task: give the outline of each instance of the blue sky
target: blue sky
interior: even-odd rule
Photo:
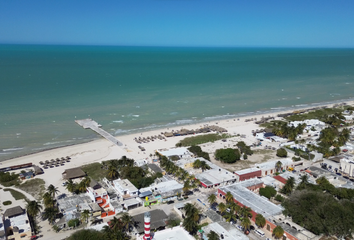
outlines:
[[[83,1],[67,0],[52,1],[44,0],[2,0],[0,4],[0,43],[29,44],[69,44],[102,45],[157,46],[192,46],[243,47],[247,46],[266,47],[354,47],[354,0],[348,0],[244,0],[135,0],[95,1],[87,0]]]

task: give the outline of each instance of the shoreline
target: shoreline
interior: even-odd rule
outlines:
[[[162,132],[166,132],[174,130],[179,130],[183,128],[192,129],[198,128],[205,124],[212,125],[216,125],[227,129],[229,134],[234,135],[237,131],[242,131],[242,133],[243,134],[251,134],[251,131],[260,127],[254,121],[248,122],[244,120],[251,117],[259,119],[262,117],[268,117],[268,114],[275,118],[279,114],[289,113],[290,111],[297,110],[307,110],[316,107],[332,107],[336,104],[345,102],[348,105],[354,105],[354,100],[348,99],[329,103],[328,102],[320,104],[321,103],[310,104],[306,107],[295,107],[291,109],[281,110],[272,110],[264,112],[256,112],[248,115],[240,113],[239,116],[234,115],[230,115],[230,118],[219,119],[215,118],[208,121],[196,121],[190,124],[172,125],[168,127],[156,128],[138,132],[114,136],[119,140],[123,142],[124,146],[119,148],[114,146],[113,144],[102,138],[94,139],[87,142],[52,148],[38,152],[20,156],[5,160],[0,162],[2,167],[20,164],[27,161],[37,165],[39,165],[40,158],[43,162],[48,159],[67,156],[74,157],[80,155],[89,155],[88,152],[100,152],[100,155],[95,154],[97,159],[94,159],[92,155],[88,160],[83,160],[81,165],[89,162],[107,160],[110,156],[113,158],[118,158],[125,155],[134,159],[137,160],[145,158],[155,150],[163,148],[167,148],[174,147],[177,142],[186,137],[193,136],[191,135],[169,137],[166,141],[158,140],[148,143],[140,144],[148,150],[145,152],[140,152],[138,148],[139,144],[134,141],[134,137],[145,137],[154,135],[158,135]],[[105,148],[106,150],[105,154],[98,149]],[[243,131],[241,129],[244,128],[250,131]],[[245,125],[250,125],[254,125],[247,128]],[[76,163],[82,161],[74,161]]]
[[[334,106],[332,105],[343,103],[348,103],[346,104],[354,103],[354,97],[352,98],[317,103],[312,103],[296,105],[292,105],[291,107],[284,107],[272,108],[268,110],[261,111],[247,112],[237,113],[235,114],[219,115],[208,117],[198,120],[189,119],[177,120],[173,123],[169,123],[162,125],[155,125],[153,124],[145,127],[137,128],[133,129],[123,130],[124,132],[120,134],[111,134],[118,139],[131,135],[141,134],[153,131],[171,131],[167,129],[180,128],[187,128],[193,125],[204,124],[211,124],[216,121],[220,122],[236,118],[241,119],[245,118],[258,116],[263,115],[275,115],[287,113],[297,110],[306,110],[317,107]],[[87,141],[65,145],[57,146],[27,153],[0,160],[0,165],[2,165],[6,162],[20,158],[58,149],[76,146],[102,140],[102,139],[98,134],[97,137],[92,139],[87,139]],[[178,121],[187,121],[184,123],[175,123]]]

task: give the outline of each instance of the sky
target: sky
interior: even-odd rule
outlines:
[[[87,0],[83,1],[67,0],[54,1],[42,0],[1,0],[0,5],[0,44],[38,44],[95,45],[140,46],[179,46],[220,47],[345,47],[354,47],[354,0],[221,0],[100,0]]]

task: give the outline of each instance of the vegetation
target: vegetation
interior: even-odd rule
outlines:
[[[105,175],[106,177],[106,171],[107,171],[101,163],[94,163],[86,165],[85,165],[80,168],[88,175],[86,176],[88,176],[93,179],[97,181],[101,180]]]
[[[217,149],[215,152],[215,159],[225,163],[234,163],[238,160],[240,160],[240,153],[238,149],[226,148],[228,149]]]
[[[72,219],[68,221],[68,227],[76,228],[77,227],[80,225],[80,220],[75,218],[76,219]]]
[[[295,179],[292,177],[290,177],[286,182],[286,183],[281,190],[281,193],[288,195],[293,191],[295,184]]]
[[[269,199],[270,199],[275,196],[277,192],[274,188],[275,187],[267,186],[264,188],[260,188],[259,193],[262,196],[264,196],[268,198]]]
[[[35,201],[31,201],[27,203],[26,208],[28,215],[33,216],[31,217],[36,218],[42,209],[43,207],[41,206],[39,202]]]
[[[208,134],[196,136],[188,137],[185,138],[176,144],[177,147],[188,146],[194,146],[205,143],[212,142],[230,137],[231,136],[227,134],[223,134],[213,133],[212,134]]]
[[[284,197],[280,196],[282,195],[277,194],[274,199],[279,202],[283,202],[284,201]]]
[[[320,136],[318,140],[320,141],[318,145],[320,145],[318,147],[312,146],[311,147],[324,154],[324,157],[327,157],[336,155],[340,153],[340,147],[344,145],[349,139],[350,135],[350,130],[346,128],[344,128],[341,132],[336,128],[330,127],[332,128],[326,128],[322,130]],[[334,147],[331,151],[329,148],[333,146]]]
[[[24,200],[28,201],[28,200],[25,195],[20,192],[17,191],[13,189],[8,188],[4,188],[6,189],[3,189],[3,191],[9,191],[11,194],[15,199],[16,200],[24,199]]]
[[[216,195],[212,193],[212,195],[211,193],[208,197],[208,201],[210,205],[211,205],[216,202]]]
[[[170,214],[167,221],[167,226],[171,228],[177,226],[179,226],[181,221],[177,215],[173,213],[170,213]]]
[[[255,222],[258,227],[263,228],[265,226],[266,222],[266,220],[262,214],[257,214],[255,218]]]
[[[108,239],[104,232],[102,231],[93,230],[89,229],[84,229],[73,233],[68,239],[69,240],[95,240],[100,239],[104,240]],[[116,238],[111,238],[114,239],[118,239]]]
[[[196,146],[194,145],[190,147],[187,149],[198,157],[201,157],[205,159],[210,161],[210,157],[208,153],[207,152],[203,152],[200,146]]]
[[[323,108],[325,109],[321,109],[313,111],[312,111],[302,114],[298,114],[286,117],[286,120],[289,121],[302,121],[308,119],[317,119],[324,122],[327,122],[328,116],[334,114],[338,114],[342,112],[343,110],[339,108]]]
[[[239,149],[242,155],[243,154],[247,156],[248,155],[252,155],[253,153],[253,152],[250,148],[250,146],[248,146],[242,141],[238,142],[236,145]]]
[[[4,200],[3,205],[7,206],[5,205],[11,205],[12,203],[12,202],[8,200],[9,201],[5,201]]]
[[[292,126],[289,126],[288,122],[284,122],[280,121],[278,122],[273,122],[272,131],[274,134],[280,137],[287,138],[291,141],[295,141],[298,135],[303,133],[304,128],[305,130],[306,124],[300,124],[296,127]]]
[[[277,149],[277,151],[276,155],[279,157],[287,157],[287,152],[284,148],[281,148]]]
[[[219,240],[219,237],[217,233],[211,230],[207,235],[208,239],[209,240]]]
[[[15,185],[19,185],[19,174],[15,174],[13,171],[10,175],[10,172],[0,172],[0,184],[1,184],[6,187],[7,187]]]
[[[198,169],[198,168],[202,169],[202,171],[210,169],[210,166],[204,161],[200,161],[198,158],[195,162],[194,160],[193,167],[194,168]]]
[[[280,239],[279,238],[283,237],[284,231],[280,226],[276,226],[273,230],[273,234],[276,239]]]
[[[45,209],[43,213],[43,217],[44,219],[48,219],[49,223],[52,224],[53,224],[56,218],[57,218],[57,214],[59,213],[58,209],[54,207],[49,207],[45,208]]]
[[[185,218],[183,222],[183,227],[192,235],[196,234],[198,229],[198,225],[200,217],[200,215],[199,217],[200,211],[194,204],[188,203],[184,205],[185,214]]]
[[[28,193],[33,196],[38,200],[40,200],[45,190],[45,182],[43,179],[37,178],[33,178],[35,179],[31,179],[24,182],[20,185],[19,184],[18,188]]]

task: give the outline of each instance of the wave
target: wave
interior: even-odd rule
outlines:
[[[136,118],[140,116],[138,115],[132,115],[132,117],[136,117]]]
[[[47,142],[43,144],[44,146],[53,145],[66,143],[73,142],[73,140],[68,140],[64,141],[60,141],[52,142]]]
[[[169,113],[169,115],[177,115],[179,113],[177,112],[173,112]]]
[[[25,149],[23,148],[10,148],[8,149],[2,149],[3,152],[17,151]]]
[[[115,120],[117,121],[112,121],[112,123],[124,123],[124,121],[122,120]]]

